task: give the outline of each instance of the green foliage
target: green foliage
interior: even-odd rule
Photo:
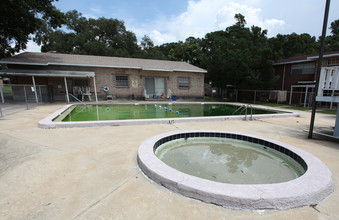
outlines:
[[[185,42],[179,41],[176,43],[167,43],[160,46],[159,48],[163,54],[167,57],[167,59],[175,61],[182,61],[190,63],[190,64],[200,66],[200,58],[202,54],[201,47],[201,39],[192,37],[190,37],[185,40]]]
[[[272,49],[274,52],[275,58],[276,60],[295,56],[299,56],[309,54],[314,54],[318,52],[319,50],[319,43],[317,42],[315,37],[310,36],[310,35],[305,33],[299,35],[295,33],[291,33],[293,34],[283,35],[279,34],[275,37],[269,39],[269,44]]]
[[[331,23],[331,27],[330,27],[332,35],[339,35],[339,19],[336,20]]]
[[[234,25],[229,27],[224,31],[219,31],[208,33],[202,41],[202,50],[203,54],[201,58],[201,66],[208,70],[207,79],[213,82],[213,85],[225,89],[228,84],[240,89],[244,88],[249,89],[268,89],[273,87],[277,79],[274,75],[274,72],[272,64],[273,53],[268,44],[268,40],[266,36],[267,31],[255,26],[248,28],[245,27],[246,22],[244,18],[240,13],[235,16],[237,23]]]
[[[49,30],[59,27],[64,23],[64,14],[55,8],[52,4],[53,0],[0,0],[0,58],[11,56],[18,51],[26,49],[26,45],[29,39],[29,35],[38,32],[42,35],[42,28],[46,32]]]
[[[166,59],[166,58],[158,46],[154,48],[154,44],[150,37],[145,35],[142,39],[141,44],[140,42],[141,49],[140,53],[137,55],[136,56],[140,58],[155,59]]]
[[[325,42],[325,51],[339,51],[339,18],[331,23],[330,30],[331,28],[331,33],[332,35],[326,37]]]
[[[82,14],[74,10],[66,13],[66,26],[69,31],[67,32],[59,30],[46,34],[44,38],[39,41],[42,43],[42,52],[53,51],[65,53],[85,54],[107,56],[118,56],[131,57],[139,52],[139,48],[137,45],[137,40],[135,34],[125,29],[124,22],[116,19],[109,19],[103,18],[95,19],[82,17]]]
[[[154,47],[154,43],[153,42],[149,36],[144,35],[144,37],[143,37],[141,42],[141,46],[143,50],[148,50]]]
[[[337,110],[317,110],[318,113],[327,114],[336,115],[337,114]]]
[[[234,17],[237,21],[235,26],[237,26],[243,28],[245,27],[246,23],[245,17],[241,14],[239,12],[237,15],[236,13]]]

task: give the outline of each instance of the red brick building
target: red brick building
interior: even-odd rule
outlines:
[[[276,89],[281,90],[287,90],[289,94],[288,100],[290,104],[302,105],[306,106],[312,104],[312,99],[314,91],[319,56],[317,53],[312,55],[298,56],[280,60],[273,64],[276,74],[280,76],[280,77],[277,83]],[[324,53],[322,67],[334,67],[339,66],[339,51]],[[335,90],[331,90],[331,92],[335,92]]]

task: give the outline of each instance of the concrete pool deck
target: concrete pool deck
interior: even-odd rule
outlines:
[[[299,112],[301,117],[259,119],[252,121],[225,121],[138,125],[94,127],[50,129],[41,129],[37,127],[38,121],[64,106],[64,103],[43,105],[27,110],[5,115],[0,121],[0,219],[339,219],[339,194],[338,190],[339,176],[339,144],[318,139],[308,140],[307,135],[310,119],[310,112]],[[158,185],[144,176],[137,164],[137,149],[144,140],[156,135],[167,132],[193,129],[214,130],[241,132],[264,137],[292,145],[312,154],[322,160],[332,172],[335,185],[335,192],[317,205],[281,211],[273,210],[245,211],[233,210],[187,198]],[[335,116],[317,113],[316,118],[315,128],[333,127],[335,122]]]

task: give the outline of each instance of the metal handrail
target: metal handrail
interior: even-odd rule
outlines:
[[[84,105],[86,105],[86,104],[73,95],[74,94],[68,93],[70,95],[75,99]]]
[[[246,109],[246,113],[245,120],[247,120],[247,110],[250,106],[251,112],[251,116],[250,120],[254,119],[253,118],[253,106],[251,104],[247,104]]]
[[[250,104],[246,104],[248,105],[243,105],[241,106],[232,113],[232,115],[233,115],[239,111],[241,112],[245,111],[245,120],[247,120],[248,108],[250,108],[251,109],[250,114],[251,117],[250,118],[251,121],[253,118],[253,106]]]
[[[238,111],[242,109],[242,112],[246,107],[247,106],[243,105],[241,106],[232,113],[232,115],[233,115],[238,112]]]

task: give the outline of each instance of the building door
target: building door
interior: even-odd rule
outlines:
[[[155,91],[154,78],[145,78],[145,87],[147,95],[151,95],[155,94]]]
[[[159,97],[162,95],[166,96],[165,91],[165,78],[145,78],[145,87],[147,95],[155,95]]]
[[[160,97],[162,95],[166,96],[165,95],[165,79],[163,78],[155,78],[155,94]]]

